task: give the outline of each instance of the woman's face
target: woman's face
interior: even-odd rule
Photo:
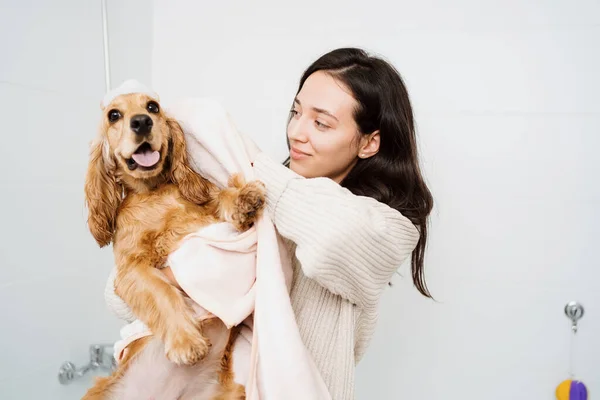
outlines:
[[[339,183],[349,172],[357,161],[361,147],[362,142],[358,128],[354,120],[354,111],[357,103],[348,89],[330,75],[321,71],[318,71],[309,76],[295,99],[291,119],[288,126],[287,133],[290,144],[290,168],[295,172],[307,178],[320,177],[328,177]]]

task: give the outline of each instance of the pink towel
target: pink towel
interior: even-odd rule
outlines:
[[[238,377],[245,383],[248,400],[309,400],[332,399],[309,353],[302,342],[288,295],[291,284],[291,260],[266,211],[252,229],[242,233],[236,232],[230,224],[223,223],[212,225],[187,236],[179,248],[171,254],[168,263],[181,287],[201,308],[223,320],[229,326],[246,324],[234,351],[234,372],[241,374],[247,373],[247,377]],[[260,150],[237,130],[228,114],[218,103],[208,99],[186,99],[165,108],[168,114],[180,123],[185,133],[191,167],[197,172],[221,187],[225,186],[230,175],[234,173],[242,173],[248,181],[254,179],[251,161]],[[149,332],[138,320],[121,330],[121,339],[115,346],[115,353],[118,359],[129,342]]]

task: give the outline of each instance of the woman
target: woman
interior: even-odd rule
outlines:
[[[253,163],[258,179],[265,183],[267,191],[267,209],[279,233],[289,241],[294,257],[294,274],[291,293],[291,301],[302,338],[320,371],[333,399],[354,399],[354,367],[363,356],[375,329],[380,297],[396,270],[410,255],[412,276],[416,288],[425,296],[431,297],[424,280],[423,263],[427,237],[427,220],[434,201],[420,173],[411,104],[401,77],[391,65],[359,49],[343,47],[323,55],[304,72],[291,110],[286,134],[291,155],[283,166],[259,152]],[[168,268],[163,270],[174,284],[172,272]]]

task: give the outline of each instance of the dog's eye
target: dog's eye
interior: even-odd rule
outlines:
[[[147,105],[147,110],[152,113],[158,113],[159,111],[159,106],[156,102],[150,101]]]
[[[118,120],[121,116],[120,112],[117,110],[110,110],[108,114],[108,118],[110,122],[114,122]]]

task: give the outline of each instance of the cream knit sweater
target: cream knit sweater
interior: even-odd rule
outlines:
[[[287,241],[294,256],[294,275],[291,293],[291,301],[303,341],[312,355],[334,400],[354,400],[354,367],[364,354],[375,329],[378,313],[377,309],[380,297],[397,268],[410,256],[419,238],[419,232],[410,221],[397,211],[371,198],[355,195],[328,178],[305,179],[260,152],[254,162],[257,178],[266,184],[267,192],[267,209],[278,231]],[[121,319],[131,321],[135,318],[127,306],[114,292],[114,268],[106,285],[105,297],[109,308]]]

